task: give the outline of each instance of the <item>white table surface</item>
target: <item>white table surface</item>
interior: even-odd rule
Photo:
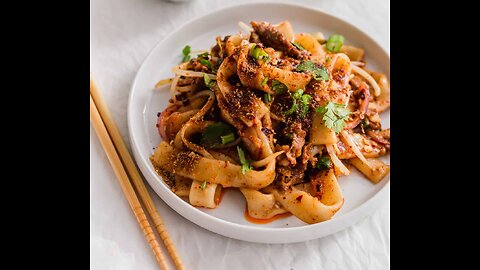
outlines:
[[[227,238],[208,231],[192,223],[172,210],[149,188],[151,194],[187,269],[331,269],[390,269],[390,198],[370,216],[343,231],[320,239],[294,244],[257,244]],[[137,70],[153,46],[175,28],[191,18],[200,16],[223,6],[242,2],[256,2],[251,0],[197,0],[190,3],[172,3],[159,0],[91,0],[91,70],[96,78],[106,102],[127,144],[129,140],[127,128],[126,109],[130,87]],[[132,213],[94,131],[91,126],[90,131],[90,171],[91,199],[90,211],[91,269],[105,270],[112,269],[158,269],[153,255]],[[389,53],[390,5],[388,0],[303,0],[295,2],[320,9],[352,23],[370,35]]]

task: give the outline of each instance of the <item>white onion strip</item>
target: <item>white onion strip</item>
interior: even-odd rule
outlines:
[[[364,67],[366,64],[364,62],[358,61],[351,61],[351,64],[361,67]]]
[[[170,89],[171,98],[173,101],[174,104],[177,100],[176,99],[176,88],[178,81],[180,77],[180,76],[176,75],[172,81],[172,83]]]
[[[198,92],[193,96],[189,99],[194,99],[202,96],[206,96],[213,97],[214,95],[212,91],[208,90],[204,90],[199,92]]]
[[[196,89],[197,85],[193,84],[194,85],[180,86],[176,87],[176,90],[181,93],[183,93],[192,91]]]
[[[202,72],[198,72],[189,70],[185,70],[181,68],[181,65],[173,68],[172,71],[174,73],[177,75],[188,77],[199,77],[203,78],[204,76],[204,74],[206,74],[212,79],[216,79],[216,75]]]
[[[206,52],[210,54],[210,50],[198,50],[194,51],[191,51],[190,54],[199,54],[206,53]]]
[[[156,83],[155,85],[155,89],[159,89],[161,87],[165,85],[171,84],[173,80],[173,78],[166,78],[168,79],[163,79]]]
[[[254,30],[247,25],[247,24],[242,21],[239,21],[238,24],[238,26],[247,32],[247,33],[252,31]]]
[[[336,155],[333,145],[326,145],[326,147],[327,151],[331,158],[335,166],[339,168],[340,172],[344,174],[345,175],[349,175],[350,173],[350,172],[346,166],[342,163]]]
[[[274,153],[273,153],[265,158],[261,160],[256,161],[251,163],[252,166],[257,168],[260,167],[267,165],[269,163],[278,156],[283,153],[285,152],[283,151],[279,151]]]
[[[284,120],[280,117],[271,112],[270,111],[270,115],[272,119],[279,121],[283,121]]]
[[[345,130],[341,132],[341,134],[346,141],[347,143],[347,145],[349,145],[355,154],[359,159],[370,167],[370,165],[369,163],[355,143],[350,135]]]
[[[381,90],[378,84],[377,83],[370,74],[369,74],[364,70],[354,64],[351,65],[353,71],[357,73],[363,77],[371,84],[374,89],[374,94],[375,96],[379,96],[381,94]]]

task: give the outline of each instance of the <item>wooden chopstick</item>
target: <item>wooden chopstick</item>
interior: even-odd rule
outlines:
[[[90,93],[97,107],[110,136],[127,171],[150,217],[158,233],[175,265],[176,269],[183,270],[184,268],[183,264],[167,231],[162,219],[159,214],[150,196],[130,154],[125,144],[117,127],[114,122],[106,105],[99,91],[92,74],[90,76]]]
[[[90,96],[90,114],[91,122],[94,128],[105,151],[120,184],[123,192],[126,197],[147,240],[161,268],[167,270],[168,268],[164,257],[158,242],[139,201],[132,186],[131,185],[126,172],[123,166],[102,120],[91,95]]]

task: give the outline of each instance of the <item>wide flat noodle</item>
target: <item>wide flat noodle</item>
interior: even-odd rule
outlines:
[[[276,215],[288,212],[288,211],[281,207],[279,203],[277,203],[273,194],[265,194],[260,192],[256,190],[241,188],[240,190],[244,196],[247,202],[247,206],[248,214],[252,217],[260,219],[267,219],[272,217]]]
[[[208,208],[216,208],[218,204],[220,195],[221,195],[222,186],[217,184],[210,183],[206,183],[204,189],[202,188],[203,182],[197,181],[193,181],[191,187],[189,195],[189,200],[190,204],[194,206],[198,206]]]
[[[323,184],[326,188],[321,199],[313,196],[306,192],[299,190],[294,187],[290,190],[285,191],[281,191],[273,189],[271,191],[275,198],[284,208],[303,221],[310,224],[321,222],[329,219],[342,207],[344,200],[336,178],[332,169],[328,177],[326,177]]]
[[[275,167],[276,161],[272,160],[264,169],[259,171],[255,170],[251,170],[242,175],[241,166],[227,161],[222,161],[203,157],[191,151],[181,151],[176,149],[169,144],[163,141],[154,153],[151,159],[154,164],[160,168],[169,172],[198,181],[206,181],[210,183],[220,184],[224,187],[243,187],[253,189],[259,189],[267,186],[273,182],[275,175]]]

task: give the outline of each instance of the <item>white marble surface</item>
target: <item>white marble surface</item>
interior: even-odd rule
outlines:
[[[226,238],[206,230],[190,222],[172,210],[149,189],[187,269],[374,269],[390,269],[390,198],[373,214],[350,228],[325,238],[300,243],[276,245],[250,243]],[[126,109],[129,90],[137,69],[153,46],[172,30],[187,20],[202,15],[226,5],[243,2],[257,2],[250,0],[200,0],[184,3],[172,3],[160,0],[91,0],[91,68],[102,90],[103,95],[124,138],[128,144]],[[112,269],[158,269],[153,255],[131,211],[92,127],[90,137],[91,233],[91,269],[105,270]],[[320,9],[352,23],[370,35],[389,52],[390,1],[372,0],[301,0],[296,2]]]

